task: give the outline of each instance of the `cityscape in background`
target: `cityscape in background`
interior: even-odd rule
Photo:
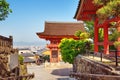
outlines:
[[[45,41],[40,41],[38,42],[15,42],[13,43],[13,47],[19,49],[29,49],[30,51],[40,53],[41,50],[46,49],[46,46],[47,42]]]
[[[33,42],[26,42],[20,41],[22,42],[15,42],[13,43],[13,47],[21,47],[34,46],[44,46],[48,43],[45,41]]]

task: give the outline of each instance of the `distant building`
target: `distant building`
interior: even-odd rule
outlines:
[[[24,59],[23,62],[26,63],[35,63],[36,59],[35,58],[35,54],[31,53],[21,53],[21,55],[22,55]]]
[[[38,60],[36,59],[40,59],[39,58],[40,55],[36,55],[37,53],[38,52],[34,52],[30,49],[32,48],[20,48],[18,49],[19,55],[22,55],[23,57],[23,62],[26,63],[34,63]],[[37,57],[38,58],[36,58],[36,57]]]
[[[33,52],[29,49],[31,48],[19,48],[18,51],[19,54],[24,53],[31,53]]]

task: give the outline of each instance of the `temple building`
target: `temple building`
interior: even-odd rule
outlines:
[[[78,37],[74,36],[75,32],[79,30],[84,31],[85,31],[83,23],[79,22],[45,22],[45,27],[44,32],[40,32],[36,34],[40,37],[38,38],[41,38],[47,40],[51,41],[49,42],[51,43],[46,46],[50,49],[51,54],[50,52],[50,62],[55,63],[55,62],[59,62],[60,60],[59,56],[60,52],[59,54],[59,50],[58,46],[61,40],[61,39],[66,38],[71,38],[78,39]]]
[[[108,23],[113,22],[118,22],[120,21],[120,17],[116,17],[118,16],[108,19],[104,20],[104,22],[102,23],[99,22],[100,20],[97,15],[96,12],[100,7],[101,6],[97,6],[93,4],[93,0],[79,0],[78,8],[77,9],[76,13],[74,17],[74,19],[77,19],[78,21],[82,21],[80,20],[85,21],[94,21],[94,52],[98,52],[99,50],[99,46],[102,46],[103,48],[104,55],[105,54],[109,54],[109,47],[113,45],[113,42],[109,40],[108,35],[109,37],[109,32],[110,24]],[[101,43],[99,40],[99,36],[98,38],[99,34],[99,30],[100,28],[103,29],[104,35],[103,40]],[[120,54],[119,55],[120,57]]]

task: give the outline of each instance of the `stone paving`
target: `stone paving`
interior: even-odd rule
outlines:
[[[45,65],[44,64],[40,65],[39,66],[34,64],[30,65],[27,66],[28,72],[29,73],[34,73],[35,74],[35,78],[31,80],[72,80],[70,79],[69,78],[69,74],[71,70],[72,72],[72,66],[69,64],[64,63],[60,63],[60,65],[56,67],[54,66],[45,68]]]

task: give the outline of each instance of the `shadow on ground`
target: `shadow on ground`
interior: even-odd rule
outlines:
[[[51,72],[51,74],[61,76],[69,76],[70,72],[71,70],[72,72],[72,68],[65,68],[61,69],[56,69]],[[60,80],[59,78],[58,80]],[[66,80],[66,79],[65,78],[65,80]]]
[[[57,80],[69,80],[69,78],[57,78]]]

